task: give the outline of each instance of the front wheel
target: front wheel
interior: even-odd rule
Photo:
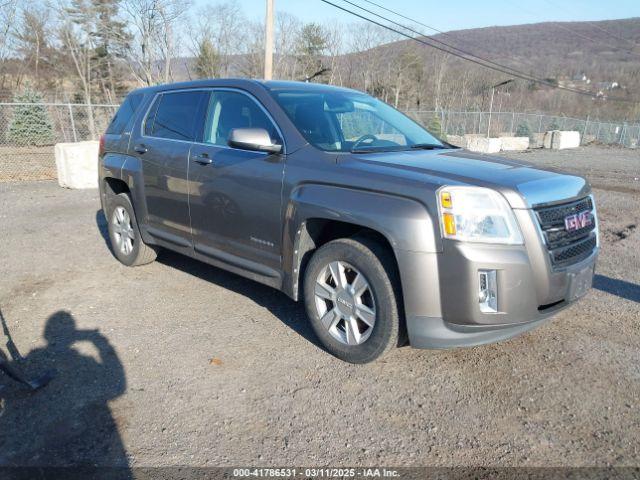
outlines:
[[[338,358],[351,363],[366,363],[376,359],[398,344],[400,325],[400,318],[397,301],[397,277],[392,255],[373,240],[362,238],[358,239],[341,239],[330,242],[320,248],[312,257],[306,269],[304,281],[305,306],[313,329],[325,348]]]

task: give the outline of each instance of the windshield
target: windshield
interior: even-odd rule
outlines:
[[[271,91],[276,100],[309,143],[325,151],[344,152],[369,152],[403,150],[422,148],[446,148],[443,143],[418,124],[392,107],[370,96],[355,92],[338,91],[306,92],[302,90],[277,91]]]

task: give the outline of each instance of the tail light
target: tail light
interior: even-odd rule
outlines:
[[[99,141],[99,157],[101,157],[104,155],[105,151],[105,135],[101,135]]]

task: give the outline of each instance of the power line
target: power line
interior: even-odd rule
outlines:
[[[443,31],[436,28],[423,23],[417,20],[413,19],[398,12],[396,12],[384,6],[370,0],[362,0],[367,3],[375,6],[381,9],[406,20],[408,20],[414,23],[422,26],[426,28],[434,31],[446,37],[450,37],[456,41],[469,45],[472,42],[459,38],[458,38],[448,32]]]
[[[630,45],[631,45],[635,48],[639,46],[636,43],[626,38],[621,37],[607,30],[596,23],[591,21],[585,21],[582,23],[586,23],[599,30],[607,34],[611,37],[625,42]],[[556,4],[549,0],[545,0],[549,5],[555,8],[558,8],[566,12],[573,13],[566,8],[560,5]],[[635,54],[637,52],[629,52]]]
[[[640,56],[640,54],[627,49],[625,49],[606,43],[602,42],[601,40],[597,40],[574,30],[567,27],[559,22],[549,22],[553,25],[561,29],[569,32],[573,34],[589,41],[596,44],[610,48],[614,50],[619,50],[622,52],[632,55]]]
[[[388,22],[396,25],[404,29],[419,34],[422,38],[414,37],[393,27],[386,25],[327,0],[321,0],[321,1],[338,9],[409,39],[452,55],[481,66],[490,69],[536,83],[562,90],[591,97],[592,98],[599,98],[594,93],[584,90],[561,86],[551,82],[525,73],[507,66],[488,60],[482,58],[458,48],[452,46],[416,31],[408,27],[353,3],[348,0],[342,0]],[[637,100],[617,97],[606,97],[611,100],[630,102],[637,102]],[[446,45],[448,49],[428,42],[426,38],[432,41]],[[452,51],[451,49],[459,51]],[[395,14],[396,12],[390,11]]]
[[[533,80],[535,78],[525,72],[498,63],[491,60],[442,41],[431,36],[428,37],[421,32],[412,28],[389,19],[363,7],[349,0],[342,0],[342,1],[384,20],[403,28],[424,38],[428,38],[430,42],[434,42],[465,55],[479,60],[486,63],[491,64],[500,69],[508,69],[510,72],[502,72],[515,75],[517,74],[526,76],[528,80]],[[393,14],[409,20],[411,19],[385,7],[379,7]],[[418,22],[414,22],[422,25],[439,32],[441,31]],[[377,4],[368,0],[364,0],[366,2],[377,6]],[[544,81],[550,86],[555,84]],[[451,53],[455,53],[448,50],[442,50]],[[471,60],[464,57],[460,57],[469,60]],[[437,47],[433,46],[435,48],[441,49]]]
[[[544,22],[557,28],[568,32],[576,36],[598,45],[604,46],[613,50],[617,50],[631,55],[640,56],[640,53],[613,45],[591,37],[568,27],[563,22]],[[511,1],[505,0],[504,3],[509,5],[515,11],[520,11],[526,13],[531,17],[537,19],[538,15],[530,10],[524,8],[520,5],[513,5]],[[548,0],[545,0],[551,7],[555,5]],[[594,26],[602,30],[599,26],[592,24]],[[584,21],[583,23],[593,23]],[[566,8],[562,10],[568,11]],[[555,7],[558,8],[563,8],[559,7]]]

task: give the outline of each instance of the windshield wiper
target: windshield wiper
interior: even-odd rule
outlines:
[[[402,147],[396,147],[389,146],[385,147],[379,147],[361,148],[350,150],[351,153],[368,153],[389,152],[401,150],[404,148]]]
[[[443,149],[447,148],[446,146],[439,144],[419,143],[420,144],[415,144],[410,146],[410,149],[416,150],[421,149],[427,150],[436,149]]]

